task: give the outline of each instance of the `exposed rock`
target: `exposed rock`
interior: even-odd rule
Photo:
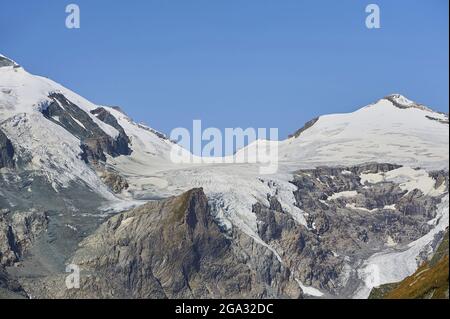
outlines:
[[[374,245],[379,248],[383,246],[386,236],[390,235],[398,243],[408,242],[416,239],[430,231],[425,222],[434,217],[434,209],[440,201],[439,197],[424,196],[421,192],[417,190],[407,193],[396,184],[392,182],[384,182],[367,185],[361,184],[359,175],[364,172],[369,173],[387,172],[399,167],[394,165],[384,164],[369,164],[355,167],[337,168],[319,168],[315,170],[306,170],[298,172],[293,183],[299,187],[295,194],[299,207],[309,214],[308,219],[308,225],[316,234],[336,239],[338,247],[344,249],[346,254],[353,253],[366,244],[370,246]],[[342,192],[355,192],[355,196],[338,198],[331,200],[333,194]],[[337,240],[336,236],[342,238],[345,233],[347,240]],[[441,174],[439,178],[445,178],[445,174]]]
[[[119,124],[114,116],[105,109],[101,107],[100,107],[90,112],[93,114],[100,120],[105,123],[115,128],[119,133],[119,137],[116,139],[117,143],[117,148],[124,151],[124,155],[128,155],[131,154],[131,150],[127,147],[130,142],[129,138],[122,127]]]
[[[405,192],[395,182],[361,183],[361,174],[388,172],[401,166],[386,164],[367,164],[353,167],[322,167],[315,169],[298,171],[293,182],[299,188],[294,194],[298,207],[305,212],[307,227],[301,224],[285,211],[276,195],[268,195],[267,206],[257,203],[252,207],[257,219],[257,232],[264,245],[235,228],[225,231],[210,214],[218,208],[210,207],[202,189],[195,189],[177,197],[150,202],[140,207],[113,217],[99,227],[95,233],[84,240],[69,262],[81,267],[81,288],[68,290],[64,286],[65,274],[54,275],[37,280],[22,283],[29,294],[36,298],[298,298],[303,296],[298,283],[318,289],[327,296],[349,297],[354,291],[351,287],[359,281],[355,271],[359,264],[375,252],[397,245],[407,244],[425,235],[433,227],[426,222],[435,217],[435,208],[441,196],[427,196],[416,190]],[[442,189],[443,183],[448,183],[448,172],[440,171],[429,173],[436,181],[435,188]],[[352,196],[332,196],[341,192],[350,192]]]
[[[129,140],[125,133],[121,134],[115,139],[104,132],[93,120],[89,115],[76,105],[68,100],[64,95],[57,93],[53,93],[49,97],[54,101],[42,110],[43,115],[48,119],[63,127],[72,134],[80,139],[82,143],[82,148],[83,152],[82,157],[86,162],[91,161],[95,163],[99,161],[106,161],[105,153],[115,157],[121,155],[130,155],[131,151],[128,145]],[[107,120],[112,123],[111,119]]]
[[[294,221],[291,216],[281,211],[277,211],[264,207],[260,204],[256,204],[253,208],[258,220],[258,233],[263,240],[277,251],[288,269],[290,269],[293,278],[299,279],[302,283],[329,291],[336,289],[340,272],[344,265],[343,260],[335,257],[332,252],[326,245],[322,246],[320,239],[303,226]]]
[[[111,106],[113,109],[125,115],[126,115],[125,111],[119,106]]]
[[[11,60],[1,55],[0,56],[0,68],[3,67],[16,67],[14,68],[21,67],[18,64]]]
[[[122,176],[114,172],[110,171],[104,171],[101,176],[101,180],[115,193],[117,194],[128,188],[129,186],[125,178]]]
[[[80,289],[62,290],[63,275],[45,278],[42,284],[28,286],[33,296],[39,297],[102,298],[230,298],[299,297],[301,293],[297,285],[289,281],[289,271],[279,263],[273,253],[263,246],[254,244],[253,240],[237,232],[229,236],[225,235],[212,217],[206,197],[201,189],[194,189],[179,196],[160,201],[151,202],[133,210],[113,217],[105,223],[92,235],[82,242],[70,263],[78,265],[82,269]]]
[[[389,101],[396,107],[401,109],[416,108],[422,110],[428,111],[432,111],[432,110],[425,106],[421,104],[416,103],[407,99],[403,96],[399,94],[392,94],[383,98]]]
[[[436,171],[430,172],[430,176],[437,181],[436,182],[435,188],[439,188],[443,185],[445,186],[445,190],[443,191],[448,192],[449,190],[449,176],[448,172],[441,170],[440,171]]]
[[[25,252],[29,249],[33,242],[47,226],[47,219],[46,214],[34,212],[17,212],[13,213],[4,209],[0,211],[0,299],[16,298],[26,298],[27,294],[17,280],[10,277],[5,267],[11,266],[22,260]]]
[[[426,116],[427,119],[428,117],[428,119],[436,121],[442,124],[446,124],[448,125],[449,123],[448,114],[446,119],[441,119],[430,116]]]
[[[11,142],[4,133],[0,130],[0,169],[4,167],[10,168],[14,168],[14,150],[13,146]]]
[[[126,135],[124,130],[123,129],[119,124],[114,116],[111,115],[107,110],[102,107],[99,107],[94,110],[91,111],[91,114],[95,115],[98,119],[107,124],[117,129],[120,132],[125,134],[123,135]]]
[[[295,137],[295,138],[299,137],[302,133],[313,126],[319,119],[319,117],[318,117],[309,121],[301,128],[295,132],[295,133],[288,136],[290,138]]]
[[[39,234],[47,228],[48,220],[46,214],[44,213],[34,211],[26,212],[11,212],[7,210],[2,210],[0,213],[0,265],[10,266],[21,260],[27,250]]]
[[[164,134],[143,124],[139,123],[138,124],[139,128],[143,129],[150,132],[154,134],[161,139],[168,140],[168,137]]]
[[[433,112],[434,111],[422,104],[416,103],[407,99],[403,96],[399,94],[393,94],[383,98],[389,101],[396,107],[402,109],[414,108],[425,111]],[[449,124],[448,113],[437,112],[439,113],[439,114],[444,116],[444,118],[438,118],[431,116],[427,115],[425,116],[427,119],[439,122],[439,123],[448,125]]]
[[[0,299],[23,299],[27,297],[26,293],[25,292],[18,282],[10,277],[2,265],[0,265]]]
[[[306,213],[307,228],[295,223],[289,215],[257,204],[254,208],[258,221],[258,230],[262,239],[280,253],[291,272],[306,285],[312,286],[332,294],[341,296],[346,293],[342,289],[349,277],[348,269],[354,269],[359,260],[363,260],[377,251],[381,251],[390,245],[402,245],[418,239],[430,231],[431,227],[427,222],[435,217],[436,206],[440,203],[442,196],[427,196],[417,189],[409,192],[402,190],[395,182],[384,182],[362,185],[360,174],[387,172],[398,168],[401,166],[388,164],[366,164],[352,167],[320,167],[316,169],[298,171],[293,182],[298,188],[294,193],[298,207]],[[445,182],[448,187],[448,172],[441,171],[429,173],[436,181],[436,190]],[[351,195],[339,197],[334,195],[339,193]]]

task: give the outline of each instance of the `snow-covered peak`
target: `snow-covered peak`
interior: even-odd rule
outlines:
[[[98,106],[59,84],[47,78],[31,74],[21,67],[11,59],[3,57],[0,60],[0,64],[3,58],[4,64],[9,64],[11,67],[0,68],[0,116],[3,120],[21,114],[39,114],[53,101],[49,97],[54,93],[62,94],[65,98],[79,107],[107,134],[114,138],[120,133],[114,128],[97,119],[91,112],[97,108]]]
[[[403,109],[411,108],[415,108],[420,109],[426,111],[432,112],[434,111],[425,106],[415,102],[400,94],[396,93],[397,94],[392,94],[385,97],[384,100],[387,100],[391,102],[395,107]]]
[[[114,120],[109,121],[98,118],[95,114],[95,110],[102,107],[91,102],[74,92],[47,78],[31,74],[12,60],[1,55],[0,60],[0,128],[12,142],[16,152],[17,159],[26,158],[23,169],[42,173],[55,188],[65,187],[74,181],[81,180],[91,188],[96,190],[107,198],[113,198],[92,168],[87,165],[80,155],[83,151],[82,144],[90,142],[85,139],[99,137],[105,142],[108,138],[112,141],[125,140],[114,124]],[[131,138],[130,142],[139,148],[139,143],[143,144],[142,148],[147,152],[164,149],[161,145],[170,150],[170,145],[157,136],[155,132],[138,127],[134,122],[125,115],[113,108],[106,108],[125,130],[132,126],[134,135],[126,133]],[[45,111],[52,105],[63,113],[49,116]],[[143,136],[139,141],[135,135]],[[121,145],[118,141],[113,147]]]
[[[411,106],[415,104],[415,102],[400,94],[396,93],[394,94],[392,94],[386,97],[386,99],[395,101],[397,103],[406,106]]]

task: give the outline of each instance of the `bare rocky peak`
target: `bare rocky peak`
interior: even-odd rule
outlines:
[[[10,168],[14,168],[14,150],[13,146],[11,142],[5,134],[0,129],[0,169],[4,167]]]

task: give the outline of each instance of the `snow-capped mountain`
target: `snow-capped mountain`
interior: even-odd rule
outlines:
[[[122,126],[132,140],[126,140],[125,144],[135,144],[136,153],[143,152],[149,156],[157,158],[170,149],[171,143],[155,131],[133,122],[126,116],[114,108],[96,105],[58,84],[46,78],[33,75],[8,58],[1,56],[0,81],[0,109],[1,129],[12,142],[15,152],[16,162],[21,169],[38,172],[45,175],[57,192],[59,188],[68,187],[71,182],[81,181],[107,199],[113,199],[112,195],[83,157],[90,155],[86,150],[92,143],[90,153],[97,152],[100,158],[112,157],[131,153],[131,149],[121,153],[118,143],[121,133],[108,119],[108,114],[113,113],[111,118],[120,123],[117,127],[123,131]],[[99,110],[103,110],[106,115],[102,120]]]
[[[448,115],[435,112],[428,108],[411,101],[398,94],[393,94],[352,113],[325,115],[311,121],[287,140],[280,142],[279,149],[279,161],[286,165],[291,164],[295,167],[313,167],[319,165],[350,165],[370,161],[387,162],[432,169],[448,168],[448,147],[449,143],[448,126]]]
[[[398,94],[391,95],[352,113],[322,116],[309,122],[284,141],[256,141],[233,155],[238,159],[267,143],[276,143],[278,147],[278,172],[261,176],[257,163],[218,164],[176,164],[170,160],[174,147],[185,156],[193,156],[150,127],[136,123],[118,108],[94,104],[51,80],[30,74],[13,60],[0,55],[0,207],[12,212],[37,208],[54,212],[50,217],[48,236],[68,236],[69,240],[52,240],[32,247],[40,252],[53,251],[52,255],[40,254],[47,264],[57,264],[75,254],[95,271],[104,274],[106,265],[95,263],[99,254],[109,251],[108,243],[99,243],[99,251],[76,251],[80,238],[88,236],[85,243],[89,247],[108,230],[112,245],[123,241],[123,232],[135,217],[145,224],[154,222],[145,215],[146,210],[154,212],[156,206],[151,203],[116,218],[117,228],[101,225],[112,214],[155,200],[164,199],[161,205],[217,224],[217,228],[200,229],[203,237],[214,232],[214,237],[227,242],[226,258],[232,260],[233,271],[240,272],[245,268],[272,275],[250,279],[258,284],[245,286],[246,296],[257,297],[339,296],[366,298],[374,286],[401,280],[415,271],[419,265],[431,255],[448,227],[448,180],[449,152],[448,115],[435,112]],[[152,237],[163,229],[154,226],[144,231],[136,225],[128,229],[131,242],[142,244],[142,235]],[[158,296],[225,296],[223,291],[201,291],[194,295],[173,293],[169,287],[157,287]],[[38,284],[24,281],[25,290],[41,296],[67,296],[60,292],[41,291]],[[191,206],[176,206],[188,198],[193,201]],[[211,280],[211,274],[202,273],[202,280]],[[181,237],[191,234],[177,229]],[[159,264],[151,270],[165,271]],[[208,201],[208,208],[197,203]],[[153,297],[139,292],[136,296]],[[177,200],[165,199],[176,195]]]

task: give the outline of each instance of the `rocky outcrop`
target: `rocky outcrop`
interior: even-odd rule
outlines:
[[[352,288],[359,280],[356,270],[360,263],[376,252],[396,247],[402,247],[428,233],[433,226],[428,223],[436,215],[436,207],[448,191],[448,171],[438,171],[429,173],[435,182],[433,195],[423,194],[419,189],[404,190],[400,185],[402,179],[386,180],[370,183],[361,180],[361,176],[369,174],[379,176],[401,168],[399,165],[370,163],[362,165],[347,167],[322,167],[297,171],[292,183],[298,187],[294,194],[297,206],[303,211],[306,222],[306,226],[298,222],[293,216],[284,210],[277,197],[277,193],[268,196],[267,204],[257,203],[252,207],[257,219],[257,231],[261,240],[277,252],[284,267],[289,270],[291,280],[296,279],[304,285],[318,289],[327,296],[351,297]]]
[[[267,203],[257,203],[252,207],[256,218],[258,241],[235,228],[223,229],[213,216],[217,208],[210,203],[201,189],[194,189],[177,197],[151,202],[130,211],[112,217],[84,240],[68,263],[79,265],[81,272],[81,289],[64,289],[65,273],[26,282],[26,291],[35,298],[303,298],[301,287],[308,286],[318,289],[326,296],[350,297],[359,283],[358,266],[375,253],[405,245],[427,234],[432,226],[426,222],[435,217],[436,206],[440,201],[441,195],[426,195],[418,190],[405,191],[395,181],[382,181],[375,183],[362,183],[361,175],[386,173],[401,167],[389,164],[366,164],[352,167],[323,167],[296,172],[293,183],[298,187],[294,194],[298,207],[303,210],[306,221],[305,226],[283,209],[277,194],[267,196]],[[448,190],[448,173],[443,171],[429,173],[436,180],[435,189]]]
[[[113,192],[117,194],[121,192],[129,187],[128,183],[124,177],[114,172],[110,171],[106,171],[101,174],[101,179]]]
[[[275,249],[279,254],[285,265],[290,271],[292,278],[300,281],[304,284],[328,291],[332,291],[338,288],[338,281],[340,273],[344,265],[343,260],[335,257],[328,246],[322,246],[320,238],[313,234],[305,227],[299,224],[288,214],[279,209],[274,209],[274,207],[265,207],[260,204],[255,204],[253,210],[257,217],[258,225],[258,233],[263,241]]]
[[[0,56],[0,68],[3,67],[11,67],[11,66],[16,68],[20,66],[18,64],[13,61],[1,55]]]
[[[100,120],[105,123],[115,128],[119,132],[119,136],[116,140],[118,149],[123,151],[125,153],[122,155],[127,155],[131,154],[131,150],[129,147],[130,140],[125,131],[119,124],[114,116],[102,107],[100,107],[90,112],[94,115]]]
[[[299,137],[302,133],[313,126],[319,119],[319,117],[318,117],[309,121],[301,128],[295,132],[295,133],[288,136],[290,138],[295,137],[295,138]]]
[[[138,127],[142,129],[150,132],[154,134],[161,139],[166,140],[168,140],[168,137],[164,134],[143,124],[139,123],[138,122]]]
[[[22,260],[25,253],[31,246],[39,234],[47,228],[47,216],[43,213],[33,212],[11,212],[7,210],[0,210],[0,299],[16,298],[27,298],[27,294],[18,281],[12,278],[7,272],[6,267],[14,265]]]
[[[151,202],[133,210],[113,217],[101,226],[95,233],[84,240],[70,262],[79,266],[81,270],[81,280],[80,289],[62,290],[63,276],[55,276],[45,279],[43,284],[37,284],[29,288],[32,295],[37,297],[66,298],[232,298],[299,297],[301,294],[297,284],[289,283],[290,275],[288,270],[280,264],[274,254],[262,245],[255,245],[251,239],[239,232],[227,235],[218,225],[211,215],[207,199],[202,189],[194,189],[179,196],[159,201]]]
[[[396,182],[361,183],[361,174],[377,174],[394,170],[401,166],[388,164],[367,164],[351,167],[321,167],[314,169],[297,171],[293,183],[298,187],[294,194],[298,206],[305,214],[307,227],[296,223],[291,215],[284,212],[275,198],[269,197],[269,208],[257,203],[253,209],[257,217],[260,238],[277,251],[293,276],[305,285],[314,287],[333,295],[346,296],[345,286],[351,285],[352,271],[363,260],[377,251],[382,251],[388,247],[405,245],[423,236],[433,227],[426,222],[435,217],[436,207],[440,202],[442,196],[428,196],[418,190],[404,191]],[[435,188],[441,188],[443,182],[448,188],[448,172],[440,171],[430,173],[436,182]]]
[[[63,95],[59,93],[53,93],[48,97],[53,101],[42,110],[43,115],[48,119],[57,124],[63,127],[72,134],[81,140],[83,154],[82,157],[86,162],[91,162],[106,161],[105,153],[114,157],[122,155],[127,155],[131,154],[131,150],[128,145],[129,141],[128,136],[121,130],[116,138],[111,137],[100,128],[89,115],[76,105],[70,101]],[[113,119],[107,119],[106,114],[104,118],[112,124]]]
[[[47,216],[45,213],[33,211],[27,212],[12,212],[8,210],[0,210],[0,265],[6,266],[10,266],[20,261],[23,257],[25,252],[32,244],[39,234],[47,228],[48,221]]]
[[[410,242],[426,234],[430,229],[426,222],[434,217],[436,205],[440,202],[440,197],[425,196],[417,189],[410,192],[403,190],[395,182],[384,182],[362,185],[360,178],[361,173],[375,173],[386,172],[399,167],[388,164],[369,164],[354,167],[332,168],[319,168],[315,170],[306,170],[298,172],[293,183],[299,188],[295,193],[298,207],[308,213],[308,225],[314,233],[321,236],[322,241],[327,239],[334,242],[335,249],[347,255],[355,253],[365,247],[369,249],[380,249],[385,245],[388,238],[398,244]],[[445,180],[448,173],[435,173],[435,178]],[[333,195],[345,192],[352,192],[353,196],[332,197]]]
[[[401,109],[416,108],[421,110],[432,111],[432,110],[425,106],[408,100],[403,96],[399,94],[391,94],[391,95],[384,97],[384,99],[389,101],[396,107]]]
[[[0,169],[4,167],[10,168],[14,168],[14,150],[13,146],[11,142],[4,133],[0,130]]]

